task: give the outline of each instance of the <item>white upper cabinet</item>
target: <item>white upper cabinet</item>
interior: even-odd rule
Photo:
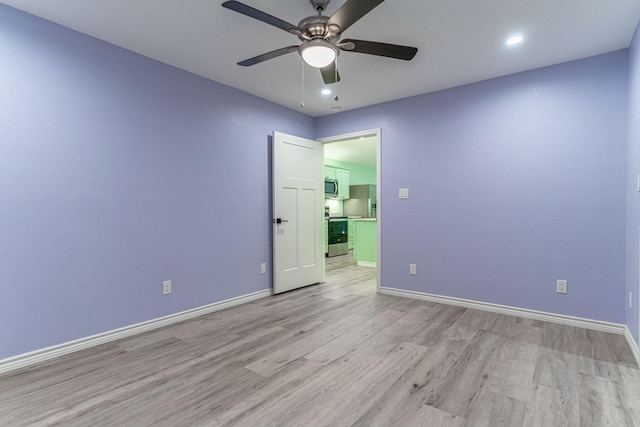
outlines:
[[[336,179],[336,167],[326,166],[324,167],[325,173],[325,178],[328,179]]]
[[[338,168],[331,166],[325,166],[325,179],[334,179],[338,181],[338,195],[337,199],[342,200],[349,199],[349,188],[350,184],[349,181],[350,171],[347,169]]]
[[[349,185],[350,187],[349,181],[350,171],[346,169],[342,169],[336,168],[336,178],[338,181],[338,191],[339,195],[338,198],[342,200],[349,199],[350,195],[349,194]]]

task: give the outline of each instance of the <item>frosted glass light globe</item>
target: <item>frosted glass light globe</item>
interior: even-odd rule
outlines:
[[[304,43],[299,47],[300,54],[305,62],[309,65],[316,68],[323,68],[331,64],[336,59],[336,49],[329,43],[323,40],[314,40]]]

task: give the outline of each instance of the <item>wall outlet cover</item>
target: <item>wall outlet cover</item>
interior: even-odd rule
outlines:
[[[410,269],[409,267],[410,275],[417,275],[416,264],[410,264]]]
[[[166,281],[163,281],[163,295],[171,294],[172,290],[172,281],[170,280]]]
[[[407,188],[400,188],[399,191],[399,199],[409,199],[409,189]]]
[[[267,266],[266,263],[262,263],[261,266],[261,274],[265,274],[267,270]]]
[[[568,289],[567,284],[567,280],[557,280],[556,285],[556,289],[557,293],[563,294],[567,294]]]

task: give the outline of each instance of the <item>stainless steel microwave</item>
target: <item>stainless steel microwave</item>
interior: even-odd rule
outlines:
[[[330,198],[337,198],[338,196],[338,181],[334,179],[331,179],[325,178],[325,197]]]

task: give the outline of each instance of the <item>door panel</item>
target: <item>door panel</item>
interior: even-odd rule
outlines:
[[[322,145],[318,142],[280,133],[274,132],[273,145],[273,191],[274,223],[274,292],[279,293],[316,283],[322,281],[324,264],[323,243],[323,224],[324,174],[322,162]],[[281,222],[276,221],[279,217]]]
[[[306,242],[315,241],[315,225],[319,218],[320,211],[317,209],[315,201],[316,195],[315,189],[303,188],[300,194],[302,198],[298,214],[300,223],[300,237],[302,242]],[[317,245],[302,245],[299,250],[300,264],[303,268],[315,265],[317,261]]]
[[[280,258],[281,262],[281,268],[285,271],[294,270],[297,266],[298,239],[295,233],[286,231],[297,228],[295,215],[286,215],[285,220],[289,221],[281,226],[276,225],[277,239],[279,243],[279,250],[282,255]],[[287,212],[295,212],[297,208],[297,188],[282,188],[281,192],[281,196],[282,211]]]

